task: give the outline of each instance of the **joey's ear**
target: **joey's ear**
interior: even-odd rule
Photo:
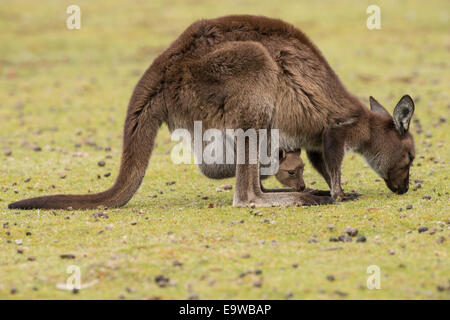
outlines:
[[[409,95],[404,95],[397,104],[394,110],[393,115],[395,127],[400,134],[403,134],[408,131],[411,118],[412,118],[415,108],[414,103],[412,99]]]
[[[283,160],[286,156],[286,152],[284,150],[280,149],[279,150],[279,161]]]
[[[371,95],[369,99],[370,103],[370,107],[372,111],[377,113],[390,116],[389,112],[374,98]]]

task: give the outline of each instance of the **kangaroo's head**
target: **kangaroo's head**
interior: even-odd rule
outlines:
[[[392,117],[385,108],[372,97],[370,97],[370,107],[372,111],[373,120],[371,124],[371,137],[366,158],[371,167],[382,177],[390,190],[398,194],[403,194],[407,192],[409,187],[409,173],[411,165],[415,157],[414,141],[412,136],[409,131],[409,124],[414,112],[414,103],[412,99],[409,95],[405,95],[400,99],[395,108]]]
[[[279,159],[279,167],[278,171],[276,175],[276,179],[282,184],[287,187],[293,188],[298,191],[303,191],[305,188],[305,184],[303,178],[303,171],[305,166],[300,156],[301,151],[289,152],[280,151]]]

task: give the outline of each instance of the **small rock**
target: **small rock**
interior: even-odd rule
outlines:
[[[170,182],[166,182],[167,187],[168,186],[173,185],[177,182],[175,181],[168,181]]]
[[[61,254],[60,257],[62,259],[75,259],[75,255],[71,254]]]
[[[155,281],[159,287],[165,287],[169,284],[170,280],[169,278],[164,276],[165,275],[157,275],[154,279]]]
[[[99,165],[97,166],[103,167],[107,164],[106,163],[104,160],[99,161],[97,164]]]
[[[365,236],[361,236],[357,238],[356,242],[366,242],[366,237]]]
[[[40,146],[36,146],[32,149],[37,152],[43,151],[42,150],[42,148]]]
[[[330,237],[329,241],[332,242],[339,242],[339,239],[335,237]]]
[[[354,237],[358,234],[358,229],[350,227],[347,227],[345,230],[345,234],[346,232],[349,236]]]
[[[233,188],[231,184],[224,184],[226,185],[222,185],[221,188],[224,190],[232,190],[232,188]]]
[[[444,236],[440,236],[437,240],[438,243],[443,244],[441,243],[445,242],[445,237]]]
[[[199,295],[195,293],[193,293],[188,296],[188,300],[199,300]]]
[[[18,245],[22,245],[23,244],[23,240],[21,239],[18,239],[14,240],[15,244]]]
[[[418,232],[421,233],[428,231],[428,227],[424,226],[422,226],[418,228]]]
[[[13,288],[10,289],[10,293],[13,294],[15,294],[19,291],[17,289],[13,287]]]
[[[108,214],[107,214],[103,212],[96,212],[98,213],[93,213],[92,216],[98,218],[102,218],[107,219],[109,218]]]
[[[173,266],[177,266],[179,267],[183,266],[183,263],[176,259],[175,258],[172,262]]]
[[[405,210],[410,210],[414,207],[413,206],[412,204],[408,204],[408,206],[407,204],[405,208],[407,209]]]
[[[262,287],[262,281],[260,280],[258,280],[254,282],[253,285],[253,286],[258,288]]]
[[[329,275],[325,278],[329,281],[335,281],[335,277],[333,275]]]
[[[352,238],[345,235],[340,235],[338,238],[339,241],[344,242],[352,242]]]
[[[388,252],[390,255],[395,255],[395,250],[391,249],[389,249]]]
[[[308,241],[308,243],[318,243],[318,240],[315,238],[309,238]]]

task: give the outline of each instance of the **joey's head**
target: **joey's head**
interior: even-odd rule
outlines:
[[[393,192],[399,194],[403,194],[407,192],[409,187],[409,176],[410,168],[415,157],[414,141],[409,129],[410,121],[414,112],[414,103],[409,95],[405,95],[400,100],[394,109],[392,117],[387,110],[372,97],[370,97],[371,119],[371,138],[364,154],[369,164],[384,180],[388,188]]]
[[[285,152],[280,150],[279,157],[279,167],[278,171],[276,175],[276,179],[282,184],[287,187],[293,188],[298,191],[303,191],[305,188],[305,184],[303,178],[304,163],[300,157],[300,151],[290,152]]]

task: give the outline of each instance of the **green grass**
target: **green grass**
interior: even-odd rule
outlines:
[[[450,299],[449,228],[449,140],[449,1],[377,1],[381,8],[382,30],[369,31],[365,24],[368,1],[223,1],[219,5],[209,1],[138,1],[117,2],[105,1],[75,1],[82,9],[82,30],[73,31],[65,29],[66,7],[74,1],[4,1],[0,9],[0,259],[0,298],[63,299],[144,298],[181,299],[196,295],[201,299],[285,299],[340,298],[353,299]],[[246,208],[232,208],[232,192],[216,192],[216,187],[234,180],[213,181],[201,176],[194,165],[173,165],[167,152],[172,146],[167,128],[161,129],[145,180],[135,197],[123,208],[105,211],[110,218],[96,218],[91,215],[99,211],[19,211],[6,209],[7,203],[27,197],[53,193],[80,193],[101,191],[110,186],[117,175],[121,149],[121,133],[127,103],[136,82],[154,58],[176,38],[190,23],[199,18],[220,16],[232,13],[248,13],[279,17],[294,24],[306,32],[322,51],[348,88],[364,100],[373,95],[390,110],[405,92],[416,99],[416,117],[424,130],[419,135],[417,123],[412,124],[416,142],[417,160],[412,168],[411,178],[424,180],[421,188],[401,196],[393,195],[357,155],[347,155],[343,169],[346,190],[354,189],[363,194],[359,201],[319,207],[301,208],[263,208],[259,217]],[[69,264],[81,267],[82,283],[98,282],[76,294],[56,288],[56,283],[65,283]],[[337,236],[348,226],[356,227],[367,239],[367,243],[329,243],[330,236]],[[367,268],[372,264],[381,268],[381,290],[370,290],[366,288]],[[305,177],[306,185],[325,189],[325,184],[307,162]],[[172,280],[169,286],[162,288],[153,280],[160,273]],[[437,229],[434,234],[417,232],[419,226]],[[74,254],[74,260],[61,259],[60,254]],[[262,270],[261,274],[239,275],[251,270]],[[172,265],[175,258],[184,264],[180,267]],[[106,160],[106,167],[96,165],[99,160]],[[272,177],[268,186],[277,184]],[[314,236],[318,243],[307,242]],[[175,185],[165,185],[169,181],[176,181]],[[425,195],[431,196],[431,200],[421,199]],[[43,151],[33,151],[38,145]],[[332,274],[335,281],[326,280]]]

